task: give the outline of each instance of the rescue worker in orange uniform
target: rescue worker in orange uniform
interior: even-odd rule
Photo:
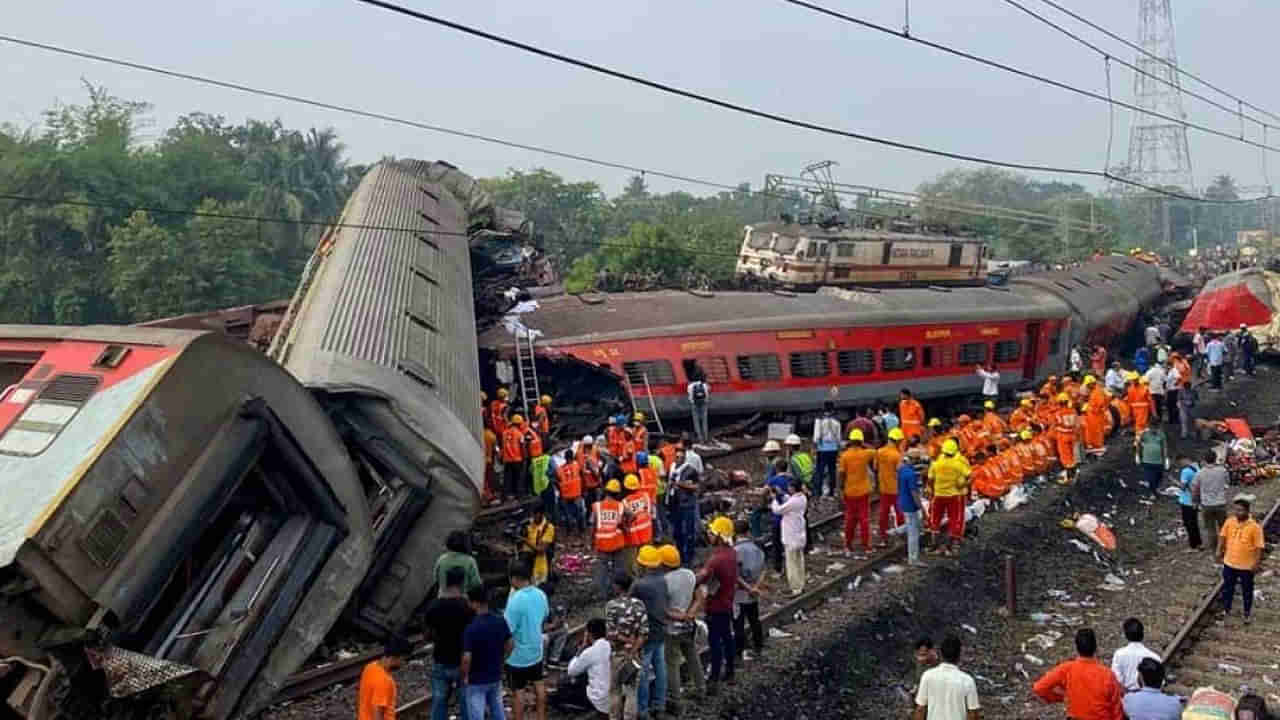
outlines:
[[[875,451],[865,446],[862,430],[854,429],[849,432],[850,446],[842,452],[838,460],[837,478],[843,489],[844,506],[844,548],[846,553],[853,553],[853,541],[856,533],[860,533],[863,548],[868,554],[871,550],[870,517],[870,480],[875,461]]]
[[[565,460],[556,469],[557,482],[560,496],[559,503],[559,523],[563,529],[579,532],[585,531],[585,509],[583,501],[582,467],[572,450],[565,450],[564,455]]]
[[[611,595],[613,579],[619,571],[624,570],[623,556],[627,543],[622,527],[624,507],[620,499],[622,492],[621,484],[616,480],[610,480],[605,486],[605,498],[591,505],[591,518],[593,529],[593,544],[598,557],[596,568],[596,588],[602,597],[608,599]]]
[[[498,437],[502,438],[508,425],[507,417],[508,407],[507,399],[509,395],[508,390],[504,387],[500,387],[497,391],[497,398],[490,403],[489,412],[489,418],[491,426]]]
[[[1114,410],[1118,418],[1118,427],[1127,427],[1131,425],[1132,421],[1132,413],[1125,394],[1111,396],[1110,405]]]
[[[996,411],[995,403],[991,400],[984,401],[984,415],[982,419],[982,424],[988,438],[990,440],[1006,433],[1008,429],[1005,422]]]
[[[966,459],[959,454],[958,444],[950,439],[943,443],[941,456],[930,464],[927,474],[927,484],[932,500],[930,507],[930,526],[933,532],[938,533],[945,518],[948,527],[950,542],[941,546],[938,550],[944,554],[950,554],[952,546],[963,540],[965,524],[965,499],[969,492],[972,469]]]
[[[951,429],[951,435],[956,440],[961,452],[966,455],[971,455],[976,448],[976,440],[974,430],[971,426],[971,419],[969,415],[962,414],[956,417]]]
[[[1039,396],[1046,398],[1053,398],[1059,393],[1058,381],[1058,377],[1055,375],[1050,375],[1042,386],[1039,391]]]
[[[659,517],[656,512],[658,499],[659,479],[658,471],[649,460],[648,453],[641,451],[636,453],[637,476],[640,482],[640,488],[649,496],[651,507],[655,510],[654,521]]]
[[[580,463],[583,483],[583,491],[584,505],[588,508],[600,499],[600,488],[603,481],[603,463],[594,439],[591,435],[585,435],[579,443],[577,457]]]
[[[638,411],[633,414],[633,425],[631,431],[634,445],[637,452],[642,451],[647,452],[649,448],[649,432],[645,425],[646,417],[644,413]]]
[[[486,504],[494,501],[501,492],[497,486],[496,467],[501,455],[498,451],[498,437],[490,427],[486,425],[483,430],[484,452],[484,495],[483,500]]]
[[[502,497],[503,502],[518,497],[524,485],[523,479],[527,473],[523,423],[523,417],[518,414],[511,417],[511,424],[506,427],[501,437],[501,456],[504,473],[504,481]]]
[[[1084,380],[1084,386],[1089,389],[1089,395],[1083,420],[1083,433],[1085,452],[1092,455],[1101,455],[1106,452],[1104,444],[1108,409],[1108,404],[1102,387],[1093,375],[1088,375]]]
[[[924,430],[925,415],[922,405],[912,395],[910,389],[904,388],[900,391],[899,414],[900,426],[906,438],[910,438],[922,435]]]
[[[972,458],[971,473],[969,477],[969,486],[972,491],[989,498],[999,498],[1004,494],[1008,486],[1000,476],[999,466],[982,451],[978,451]]]
[[[1008,424],[1009,430],[1015,433],[1019,433],[1023,430],[1029,428],[1034,418],[1033,409],[1033,403],[1031,399],[1024,397],[1020,402],[1018,407],[1011,413]]]
[[[1034,478],[1041,474],[1039,457],[1033,440],[1034,434],[1030,427],[1019,430],[1018,443],[1013,447],[1021,465],[1023,479]]]
[[[548,395],[541,395],[538,405],[533,408],[531,415],[531,423],[534,430],[542,435],[544,443],[548,440],[550,431],[549,408],[552,403],[552,398]]]
[[[878,510],[878,544],[883,547],[888,545],[889,519],[892,512],[895,527],[902,526],[905,522],[905,517],[898,507],[898,485],[897,480],[899,463],[901,459],[905,442],[905,432],[899,427],[888,429],[888,441],[876,451],[875,465],[877,472]]]
[[[942,421],[935,417],[928,420],[923,441],[930,459],[935,458],[940,454],[942,444],[949,435],[942,430]]]
[[[1135,435],[1135,439],[1145,430],[1149,423],[1152,399],[1144,377],[1134,377],[1130,381],[1126,396],[1133,418],[1133,423]]]
[[[621,470],[625,473],[636,473],[638,468],[636,461],[636,454],[637,448],[630,429],[623,429],[622,454],[617,457]]]
[[[607,450],[610,455],[620,462],[624,455],[624,445],[627,438],[627,434],[624,428],[619,427],[616,418],[612,416],[608,418],[608,426],[605,433],[607,444]]]
[[[996,461],[1001,467],[1003,479],[1007,481],[1006,488],[1022,483],[1024,479],[1023,467],[1021,458],[1015,450],[1011,441],[1003,436],[998,443],[999,450],[996,457]]]
[[[1078,460],[1075,454],[1076,436],[1079,426],[1079,418],[1072,404],[1070,394],[1063,392],[1058,395],[1057,399],[1061,406],[1056,413],[1054,431],[1058,459],[1063,468],[1062,484],[1068,484],[1074,479]]]
[[[626,540],[626,547],[623,552],[623,559],[626,569],[633,577],[639,574],[635,556],[639,547],[651,543],[653,538],[653,528],[652,524],[653,510],[648,493],[642,489],[637,475],[629,474],[624,478],[623,487],[627,493],[623,500],[623,518],[621,526]]]

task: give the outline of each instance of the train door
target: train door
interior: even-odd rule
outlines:
[[[819,263],[815,269],[817,283],[822,283],[826,281],[830,274],[831,256],[831,248],[835,244],[830,244],[824,241],[814,241],[811,247],[817,249],[813,251]]]
[[[1023,381],[1037,379],[1036,370],[1038,359],[1038,348],[1041,329],[1041,323],[1036,322],[1027,324],[1025,350],[1023,357]]]
[[[953,243],[950,247],[950,251],[948,267],[955,268],[960,267],[962,263],[964,244],[960,243]]]

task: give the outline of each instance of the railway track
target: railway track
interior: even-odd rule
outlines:
[[[1239,697],[1247,689],[1263,696],[1271,703],[1280,703],[1280,553],[1266,551],[1257,574],[1252,624],[1242,624],[1238,597],[1233,615],[1226,624],[1220,621],[1218,600],[1222,586],[1221,578],[1195,608],[1189,608],[1190,616],[1162,654],[1169,676],[1167,691],[1187,698],[1199,687],[1211,686]],[[1276,501],[1261,522],[1270,549],[1280,536],[1280,501]]]

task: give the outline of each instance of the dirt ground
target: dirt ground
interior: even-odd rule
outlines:
[[[1029,504],[1009,513],[986,514],[977,524],[978,536],[968,539],[962,556],[950,561],[931,560],[928,568],[862,586],[845,601],[830,603],[796,629],[797,637],[778,642],[749,672],[750,679],[716,708],[704,707],[699,715],[729,718],[906,717],[912,705],[909,689],[914,683],[913,639],[926,634],[937,644],[946,633],[958,633],[965,644],[960,667],[976,676],[986,718],[1063,718],[1061,706],[1045,706],[1030,693],[1031,682],[1055,663],[1073,655],[1072,635],[1077,628],[1091,625],[1099,635],[1100,657],[1108,663],[1113,650],[1124,643],[1120,624],[1131,615],[1144,620],[1147,646],[1162,650],[1217,578],[1217,567],[1208,553],[1187,553],[1175,497],[1154,498],[1141,486],[1126,434],[1112,439],[1106,456],[1086,466],[1074,487],[1046,485]],[[1202,391],[1199,417],[1244,416],[1254,425],[1271,425],[1280,415],[1280,368],[1262,365],[1256,378],[1237,378],[1221,393]],[[1090,541],[1078,532],[1060,528],[1059,521],[1075,512],[1092,512],[1113,527],[1119,543],[1112,559],[1077,549],[1070,540]],[[1018,584],[1016,616],[1006,616],[1003,583],[1005,557],[1015,558]],[[1257,495],[1255,510],[1260,517],[1280,495],[1280,479],[1248,488]],[[1176,451],[1198,455],[1213,443],[1178,439],[1176,428],[1169,426]],[[1108,572],[1125,582],[1103,588]],[[1055,616],[1045,624],[1032,620],[1032,613]],[[1062,635],[1051,644],[1036,645],[1035,635],[1052,642],[1054,632]]]

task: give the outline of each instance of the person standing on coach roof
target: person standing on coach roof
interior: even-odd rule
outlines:
[[[1222,597],[1224,621],[1230,614],[1236,584],[1240,583],[1243,600],[1243,617],[1246,624],[1250,623],[1253,601],[1254,577],[1260,561],[1265,542],[1261,525],[1251,516],[1249,500],[1242,496],[1237,496],[1233,503],[1234,515],[1223,525],[1218,538],[1217,558],[1223,565],[1223,582]]]
[[[690,402],[694,432],[698,441],[704,443],[708,442],[708,406],[711,390],[703,375],[700,371],[696,377],[687,387],[687,395]]]
[[[815,422],[812,437],[817,456],[812,485],[814,497],[822,496],[826,486],[828,496],[834,497],[836,490],[836,461],[839,453],[841,426],[839,422],[834,416],[834,403],[828,400],[824,405],[822,417]],[[909,395],[909,391],[903,390]]]
[[[504,616],[514,641],[514,648],[505,663],[512,691],[512,707],[515,720],[523,720],[525,702],[524,691],[532,684],[535,695],[537,720],[546,720],[546,690],[544,678],[543,637],[543,624],[549,611],[546,595],[538,588],[530,584],[530,568],[526,565],[517,561],[509,572],[510,585],[512,589],[507,601]]]
[[[962,643],[958,636],[950,634],[943,639],[941,646],[942,662],[922,674],[916,696],[913,720],[980,720],[981,709],[975,681],[971,675],[960,670],[957,665],[961,652]]]

